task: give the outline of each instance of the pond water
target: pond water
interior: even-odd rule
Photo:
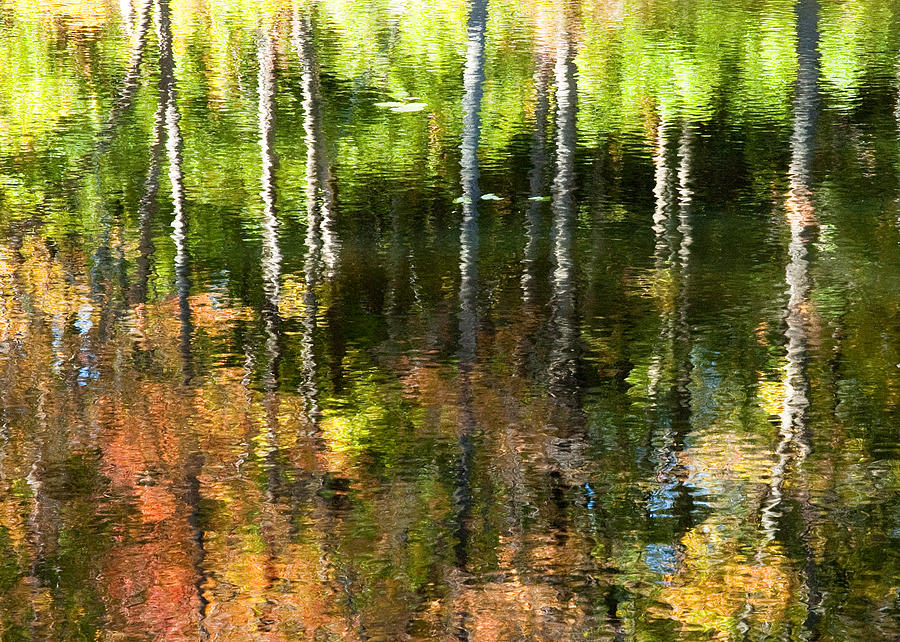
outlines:
[[[0,625],[3,640],[677,640],[900,640],[900,106],[900,6],[891,0],[447,0],[259,0],[0,0]]]

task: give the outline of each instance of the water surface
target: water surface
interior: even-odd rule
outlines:
[[[835,640],[900,638],[900,298],[900,11],[892,0],[328,1],[0,0],[0,630],[8,640],[576,640]]]

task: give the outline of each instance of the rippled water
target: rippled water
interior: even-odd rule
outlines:
[[[473,640],[900,639],[900,297],[900,6],[891,0],[335,1],[241,0],[0,0],[0,624],[3,640],[121,640],[468,639]]]

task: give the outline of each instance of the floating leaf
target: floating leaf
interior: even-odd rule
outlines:
[[[399,102],[379,102],[374,104],[376,107],[389,108],[395,109],[403,106],[407,103]]]
[[[528,198],[528,200],[538,202],[547,202],[551,200],[551,196],[533,196]]]
[[[394,107],[390,110],[393,112],[402,113],[422,111],[427,106],[426,103],[409,103]]]
[[[481,196],[482,201],[483,200],[491,200],[496,201],[503,200],[503,197],[501,197],[495,194],[491,193],[486,193]]]
[[[454,199],[453,203],[458,204],[463,203],[467,203],[465,204],[471,203],[471,199],[469,197],[465,196],[461,196]]]

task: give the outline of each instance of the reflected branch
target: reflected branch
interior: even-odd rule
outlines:
[[[155,0],[144,0],[140,7],[134,28],[133,43],[128,66],[122,88],[105,125],[99,136],[99,151],[103,151],[110,141],[111,136],[124,114],[130,110],[133,105],[138,88],[142,62],[146,49],[148,32],[151,19],[151,8],[156,4]],[[131,24],[132,19],[130,11],[126,19],[126,24]]]

